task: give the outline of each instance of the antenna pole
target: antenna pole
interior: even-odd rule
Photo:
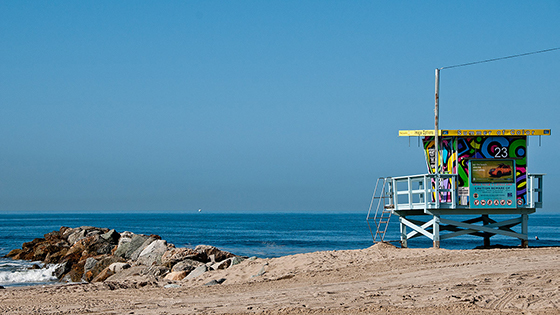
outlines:
[[[439,80],[440,82],[439,77],[440,70],[439,68],[435,70],[435,107],[434,111],[435,117],[435,174],[439,176]]]

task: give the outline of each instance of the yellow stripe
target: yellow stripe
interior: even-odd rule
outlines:
[[[551,135],[551,129],[465,129],[463,130],[439,130],[439,135],[442,136],[547,136]],[[399,136],[435,136],[435,131],[433,130],[399,130]]]

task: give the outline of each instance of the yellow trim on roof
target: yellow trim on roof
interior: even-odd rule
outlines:
[[[442,136],[508,136],[547,136],[551,135],[551,129],[462,129],[460,130],[439,130],[439,135]],[[399,130],[399,136],[434,136],[436,131],[432,130]]]

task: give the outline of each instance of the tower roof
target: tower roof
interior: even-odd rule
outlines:
[[[551,129],[467,129],[453,130],[441,129],[438,134],[441,136],[547,136],[551,135]],[[399,136],[434,136],[436,132],[432,129],[430,130],[399,130]]]

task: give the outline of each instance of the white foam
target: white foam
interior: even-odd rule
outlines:
[[[50,265],[46,268],[38,269],[21,270],[9,271],[0,271],[0,285],[7,285],[28,284],[41,283],[52,282],[58,279],[52,274],[56,269],[57,265]]]

